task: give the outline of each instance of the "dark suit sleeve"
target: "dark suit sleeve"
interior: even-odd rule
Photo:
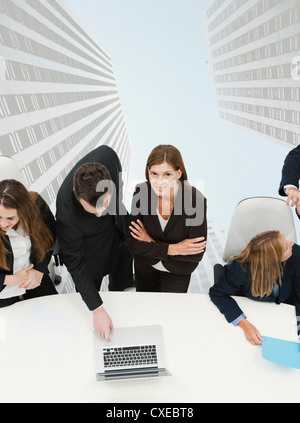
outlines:
[[[0,291],[2,291],[5,287],[4,283],[5,281],[5,277],[12,274],[13,265],[13,261],[11,245],[9,239],[9,238],[6,234],[6,236],[2,238],[3,244],[4,242],[4,247],[7,251],[6,256],[6,261],[8,268],[8,270],[1,268],[0,269]]]
[[[230,295],[236,295],[241,288],[247,283],[248,275],[242,268],[239,262],[235,262],[224,266],[223,271],[216,284],[211,287],[209,291],[209,295],[212,301],[217,307],[221,313],[225,316],[226,320],[230,323],[240,316],[243,312],[242,311],[235,300]]]
[[[180,240],[203,237],[207,240],[207,201],[201,192],[192,187],[191,186],[192,191],[191,192],[196,212],[192,215],[184,214],[180,224],[186,225],[189,229],[189,233]],[[187,274],[191,273],[195,270],[202,259],[205,251],[199,254],[187,255],[175,255],[173,256],[169,255],[167,261],[162,263],[171,273],[182,274]],[[190,208],[187,207],[187,213]],[[179,227],[174,230],[180,230]]]
[[[124,238],[127,230],[128,224],[128,212],[123,202],[123,188],[124,186],[122,176],[122,166],[120,160],[118,156],[114,150],[107,146],[101,146],[101,148],[99,146],[99,151],[101,150],[101,155],[98,159],[100,163],[104,164],[107,168],[114,183],[116,191],[115,196],[112,200],[110,204],[112,205],[116,204],[116,210],[111,212],[111,214],[115,215],[116,220],[116,224],[122,235],[122,238]]]
[[[72,277],[75,285],[81,295],[89,310],[94,310],[100,306],[103,302],[95,285],[85,258],[86,256],[84,241],[84,235],[81,230],[70,223],[68,224],[60,222],[58,218],[57,225],[57,235],[59,244],[61,248],[63,261]]]
[[[4,289],[6,285],[4,285],[5,279],[6,276],[12,274],[12,271],[10,270],[7,271],[1,268],[0,271],[0,292]]]
[[[139,255],[148,258],[156,260],[164,260],[164,261],[168,259],[168,251],[169,243],[163,242],[147,242],[136,240],[130,233],[130,229],[128,228],[126,236],[126,245],[130,252],[135,255]],[[132,221],[137,222],[139,219],[143,224],[143,216],[140,214],[135,216],[131,215],[129,217],[129,224],[130,226]]]
[[[300,247],[296,244],[294,244],[293,249],[293,254],[288,260],[284,269],[284,280],[285,278],[285,272],[287,272],[287,280],[292,283],[291,287],[293,294],[293,302],[295,306],[295,311],[297,322],[297,332],[300,339]]]
[[[207,207],[207,202],[205,198],[203,198],[204,204],[203,206],[204,210],[204,214],[202,223],[198,225],[192,226],[190,226],[189,234],[188,239],[203,237],[207,240],[207,219],[206,215]],[[205,251],[199,254],[189,255],[182,255],[168,256],[168,261],[169,263],[176,262],[187,262],[197,264],[201,261],[205,252]],[[203,205],[203,202],[199,203]]]
[[[1,273],[0,273],[0,291],[1,291],[3,290],[5,286],[4,287],[4,283],[6,275],[5,273]],[[0,271],[1,272],[1,269]]]
[[[295,310],[297,322],[297,332],[300,339],[300,280],[299,275],[295,284],[294,292],[295,304]]]
[[[56,226],[55,219],[48,205],[40,195],[38,195],[36,201],[36,203],[40,210],[41,214],[42,217],[46,225],[50,231],[52,235],[53,241],[53,245],[54,245],[56,238]],[[41,263],[34,263],[34,269],[41,272],[45,274],[49,274],[48,266],[52,257],[53,249],[51,249],[45,256]]]
[[[282,177],[279,188],[279,195],[286,196],[284,189],[284,186],[289,185],[293,185],[299,188],[300,170],[300,145],[295,148],[289,152],[285,159],[284,164],[282,170]]]

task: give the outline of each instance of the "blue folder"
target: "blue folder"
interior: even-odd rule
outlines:
[[[263,336],[264,341],[262,343],[262,354],[263,358],[280,365],[298,369],[300,369],[300,343],[296,342]]]

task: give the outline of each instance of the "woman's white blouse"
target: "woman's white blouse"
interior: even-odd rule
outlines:
[[[156,210],[157,212],[158,217],[161,228],[164,233],[164,231],[166,226],[169,220],[170,219],[164,220],[166,219],[163,219],[158,210]],[[163,265],[161,261],[159,261],[159,262],[151,266],[157,270],[166,272],[170,273]]]
[[[24,231],[20,225],[16,230],[10,229],[5,233],[9,238],[14,258],[13,273],[14,274],[21,270],[30,265],[31,243],[30,237],[24,234]],[[4,299],[22,295],[27,291],[23,288],[19,288],[19,286],[6,286],[0,293],[0,299]]]

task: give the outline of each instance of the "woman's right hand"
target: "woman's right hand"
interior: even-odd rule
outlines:
[[[239,322],[238,326],[240,326],[243,330],[247,340],[254,345],[261,344],[262,344],[263,339],[261,335],[257,329],[248,321],[244,318]]]
[[[11,286],[19,286],[23,284],[28,280],[29,276],[29,271],[35,266],[32,264],[27,267],[19,271],[12,275],[6,275],[4,283],[4,285]]]
[[[176,244],[170,244],[168,250],[168,255],[193,255],[203,253],[206,247],[206,241],[204,237],[197,237],[199,238],[187,239],[186,239]]]

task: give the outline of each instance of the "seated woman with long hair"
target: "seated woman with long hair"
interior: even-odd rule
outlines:
[[[57,292],[49,276],[48,265],[50,261],[55,241],[55,221],[52,213],[46,203],[38,193],[28,191],[24,185],[16,180],[0,180],[0,307],[8,306],[22,300],[47,295],[56,294]]]
[[[209,294],[211,299],[225,317],[227,321],[242,328],[248,341],[254,344],[261,344],[263,340],[261,335],[257,329],[249,322],[236,302],[231,296],[244,296],[254,300],[261,301],[274,302],[278,304],[285,303],[295,305],[296,311],[296,316],[300,316],[300,247],[292,242],[287,240],[279,231],[266,231],[253,237],[245,248],[238,254],[234,256],[229,260],[229,264],[224,266],[222,273],[215,285],[210,288]]]

